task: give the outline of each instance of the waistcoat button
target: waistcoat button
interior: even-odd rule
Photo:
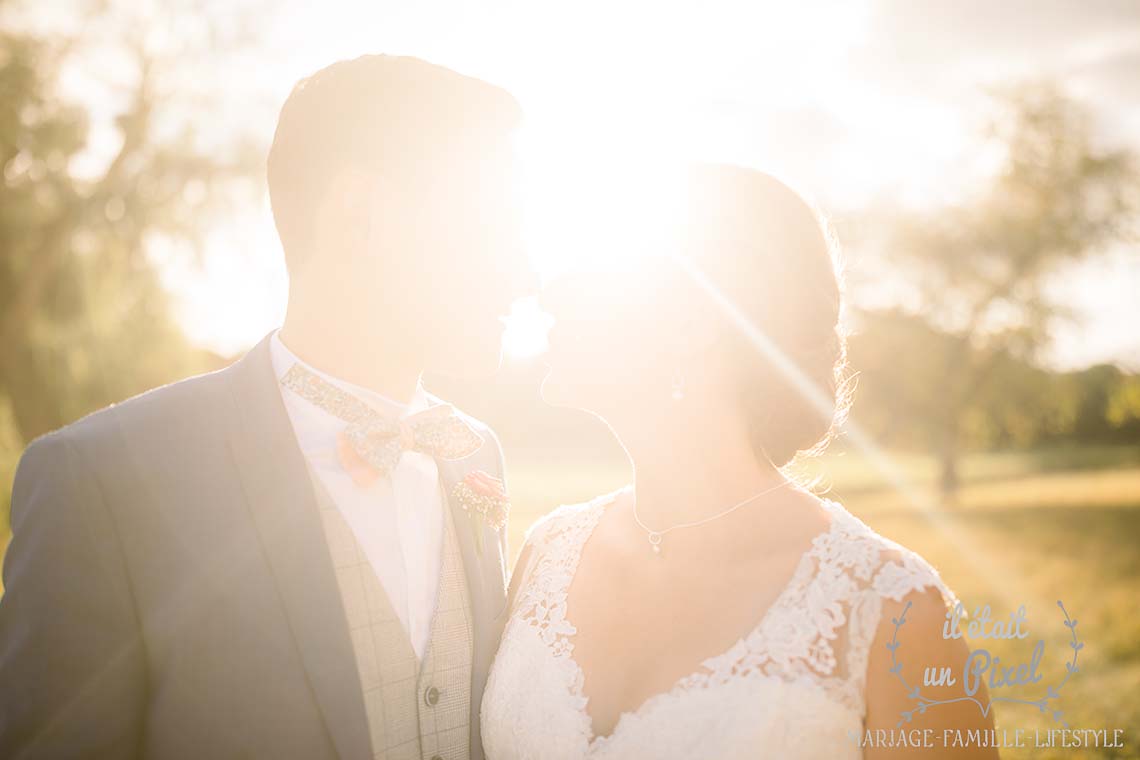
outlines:
[[[424,697],[425,703],[429,706],[435,706],[439,700],[439,690],[435,687],[429,687],[426,691]]]

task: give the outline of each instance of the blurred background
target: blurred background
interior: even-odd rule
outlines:
[[[1140,757],[1140,240],[1140,4],[1127,0],[967,0],[705,3],[390,2],[267,0],[0,0],[0,552],[7,541],[10,480],[26,443],[97,408],[183,376],[224,367],[283,318],[287,282],[264,191],[263,160],[281,103],[295,80],[334,60],[367,52],[410,53],[501,84],[516,94],[528,115],[520,141],[533,260],[544,276],[580,257],[621,250],[623,231],[607,223],[654,195],[653,167],[665,157],[732,161],[773,172],[816,201],[834,226],[846,258],[851,361],[860,378],[847,433],[821,458],[796,467],[875,528],[925,555],[971,608],[986,603],[1005,613],[1026,604],[1032,634],[1046,639],[1047,678],[1062,671],[1067,644],[1057,599],[1081,622],[1081,669],[1061,698],[1070,726],[1126,730],[1126,749],[1009,750],[1008,757]],[[533,306],[519,305],[506,337],[507,358],[499,376],[477,384],[428,377],[428,387],[496,427],[505,446],[513,501],[512,548],[517,552],[527,526],[548,509],[620,486],[631,477],[627,460],[602,423],[582,413],[545,407],[539,399],[544,320]],[[1032,707],[999,706],[998,727],[1052,727],[1056,722]],[[616,161],[645,169],[611,182]]]

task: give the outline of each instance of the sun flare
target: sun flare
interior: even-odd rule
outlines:
[[[613,142],[573,125],[548,125],[540,122],[524,128],[519,137],[521,206],[523,211],[525,237],[533,265],[544,282],[570,269],[623,267],[664,255],[669,242],[670,224],[679,210],[681,191],[679,166],[642,140],[638,150],[615,151]]]
[[[681,201],[680,166],[644,140],[632,143],[641,149],[619,153],[612,148],[613,142],[580,125],[539,121],[528,124],[519,135],[519,201],[523,214],[524,237],[533,266],[543,284],[573,269],[603,270],[645,265],[647,259],[662,258],[670,254]],[[546,348],[546,335],[554,319],[542,310],[535,298],[517,301],[505,320],[504,351],[509,358],[523,359],[542,354]]]

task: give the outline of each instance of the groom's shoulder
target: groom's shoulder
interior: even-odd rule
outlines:
[[[123,520],[135,505],[147,505],[146,497],[157,486],[168,493],[191,494],[206,480],[196,477],[201,472],[217,473],[226,448],[222,432],[227,411],[220,402],[225,392],[225,370],[174,382],[96,411],[69,425],[35,439],[22,454],[13,485],[13,514],[25,514],[35,494],[58,501],[58,508],[80,508],[95,493]]]
[[[117,442],[131,441],[135,450],[150,444],[167,447],[187,437],[199,437],[225,418],[225,406],[228,399],[225,378],[231,367],[183,379],[139,394],[96,411],[37,440],[33,444],[66,443],[80,450],[108,452],[115,449]]]

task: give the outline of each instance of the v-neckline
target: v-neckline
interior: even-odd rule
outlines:
[[[627,487],[592,501],[582,515],[586,522],[576,546],[572,547],[565,584],[560,590],[564,603],[564,620],[574,632],[564,636],[566,661],[571,665],[576,676],[570,684],[571,693],[576,697],[577,708],[586,727],[587,737],[587,752],[592,753],[617,737],[628,720],[648,712],[656,703],[673,695],[683,693],[692,681],[714,671],[709,665],[733,654],[762,630],[775,610],[781,606],[797,586],[800,579],[811,567],[814,560],[817,544],[835,531],[839,521],[833,502],[825,498],[820,498],[830,518],[828,526],[814,536],[796,561],[792,573],[760,617],[758,622],[727,648],[700,661],[695,668],[674,680],[669,687],[648,696],[632,709],[620,712],[609,733],[600,736],[596,733],[593,718],[587,709],[591,698],[585,693],[586,673],[574,656],[574,639],[578,634],[578,629],[568,614],[571,588],[576,578],[579,563],[585,546],[596,529],[606,508],[616,502],[619,497],[631,489]]]

